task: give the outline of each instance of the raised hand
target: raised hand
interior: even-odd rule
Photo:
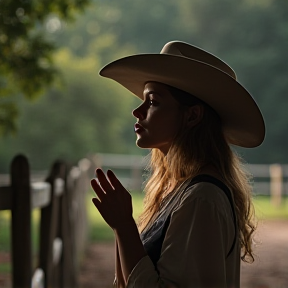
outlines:
[[[94,204],[102,216],[103,218],[112,229],[116,230],[124,225],[128,222],[134,221],[132,214],[133,211],[132,206],[132,200],[131,195],[123,186],[114,173],[110,170],[107,171],[107,177],[100,168],[96,169],[96,174],[99,182],[95,179],[91,179],[91,185],[96,194],[98,198],[93,198],[92,200]]]

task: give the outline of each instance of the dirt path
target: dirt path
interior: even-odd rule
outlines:
[[[255,247],[256,257],[254,264],[242,264],[242,283],[241,287],[250,288],[288,288],[288,221],[270,221],[268,222],[260,223],[257,236],[256,241],[261,242]]]
[[[268,221],[259,224],[256,241],[260,243],[256,245],[255,251],[257,255],[254,264],[242,264],[241,281],[241,288],[288,288],[288,221]],[[103,243],[91,245],[88,248],[85,260],[82,267],[80,275],[80,288],[105,288],[112,287],[111,283],[113,282],[114,276],[114,244]]]

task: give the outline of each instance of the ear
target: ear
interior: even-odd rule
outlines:
[[[187,127],[193,127],[197,125],[202,119],[203,117],[204,109],[203,105],[201,105],[197,104],[199,105],[194,105],[188,108],[188,109],[186,112],[186,119],[187,119],[186,123]]]

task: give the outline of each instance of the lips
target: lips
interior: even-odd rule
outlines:
[[[134,129],[135,133],[140,133],[144,131],[146,129],[142,128],[144,127],[142,126],[138,123],[137,122],[134,126]]]

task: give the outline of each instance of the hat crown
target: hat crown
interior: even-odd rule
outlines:
[[[184,42],[178,41],[172,41],[165,44],[165,45],[161,51],[160,54],[167,54],[179,56],[189,58],[192,60],[195,60],[206,64],[218,69],[234,78],[236,81],[236,75],[232,68],[227,64],[223,61],[217,57],[197,47]]]

